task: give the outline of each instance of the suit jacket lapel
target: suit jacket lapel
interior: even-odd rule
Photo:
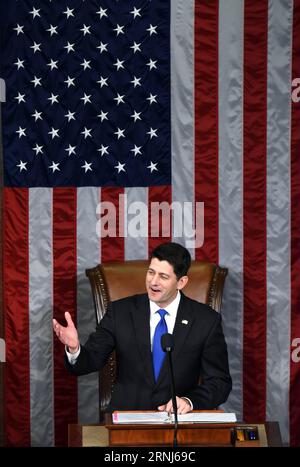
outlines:
[[[134,326],[138,349],[140,354],[140,357],[143,362],[145,370],[145,377],[152,386],[154,384],[154,380],[152,360],[151,346],[150,337],[150,307],[148,297],[146,293],[137,297],[135,306],[132,311],[132,317]]]
[[[190,307],[188,301],[183,293],[181,293],[181,298],[178,310],[175,324],[173,334],[174,340],[174,344],[173,359],[175,360],[181,349],[184,344],[185,340],[194,321],[194,317]]]

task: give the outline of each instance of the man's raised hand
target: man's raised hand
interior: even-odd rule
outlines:
[[[62,343],[68,347],[70,353],[75,353],[79,348],[79,343],[78,334],[69,312],[65,312],[65,318],[68,326],[63,326],[58,323],[56,319],[53,319],[53,327],[54,331],[58,338]]]

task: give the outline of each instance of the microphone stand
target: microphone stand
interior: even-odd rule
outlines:
[[[169,369],[171,385],[171,391],[172,401],[174,413],[174,429],[173,448],[177,447],[177,432],[178,426],[177,405],[175,389],[175,386],[173,368],[172,364],[171,351],[167,349],[167,351],[169,362]]]

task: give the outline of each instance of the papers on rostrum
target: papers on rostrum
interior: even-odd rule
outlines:
[[[154,424],[159,423],[161,424],[174,422],[174,414],[169,414],[166,412],[152,411],[139,412],[141,411],[115,411],[112,415],[112,420],[114,424]],[[182,422],[197,423],[233,423],[237,422],[236,415],[235,413],[213,411],[209,412],[192,412],[178,416],[178,423]]]

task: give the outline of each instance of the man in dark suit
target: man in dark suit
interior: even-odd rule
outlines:
[[[181,291],[189,280],[187,275],[191,260],[188,250],[176,243],[166,243],[157,247],[152,253],[148,270],[146,274],[146,294],[132,296],[110,303],[106,313],[94,333],[90,335],[85,345],[79,343],[77,331],[69,313],[65,313],[67,324],[66,328],[53,319],[53,329],[60,340],[66,347],[66,364],[70,372],[80,375],[99,370],[104,366],[111,352],[116,349],[117,371],[117,378],[109,410],[165,410],[169,412],[173,411],[167,363],[160,346],[160,332],[168,332],[173,334],[174,342],[173,360],[174,376],[177,398],[178,413],[183,414],[195,409],[213,409],[226,401],[232,386],[228,363],[227,348],[222,329],[221,315],[206,305],[197,302],[185,296]]]

